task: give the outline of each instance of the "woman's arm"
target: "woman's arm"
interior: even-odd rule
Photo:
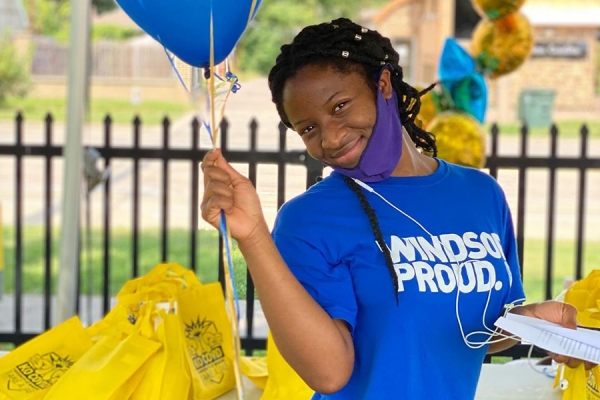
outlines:
[[[257,193],[249,180],[233,169],[222,156],[218,149],[206,155],[202,164],[204,174],[205,190],[202,206],[202,217],[215,227],[219,227],[221,210],[225,211],[232,237],[236,239],[250,271],[270,329],[280,351],[286,360],[311,388],[320,393],[333,393],[344,387],[351,375],[354,363],[354,348],[348,325],[340,320],[333,320],[309,294],[293,275],[279,253],[272,239],[263,215]]]

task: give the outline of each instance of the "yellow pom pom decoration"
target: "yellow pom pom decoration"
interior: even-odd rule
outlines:
[[[484,67],[485,71],[492,79],[512,72],[521,66],[529,56],[533,47],[534,41],[532,28],[527,18],[521,13],[517,12],[495,20],[482,20],[477,26],[473,35],[472,46],[472,56]]]
[[[485,150],[486,142],[484,133],[482,128],[478,121],[468,113],[456,111],[446,111],[437,115],[427,127],[427,131],[435,135],[438,152],[438,157],[452,163],[475,168],[483,168],[486,161],[486,155]]]

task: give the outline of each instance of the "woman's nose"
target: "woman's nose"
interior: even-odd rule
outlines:
[[[346,127],[338,121],[333,120],[328,122],[325,126],[325,128],[322,132],[322,147],[325,149],[336,149],[340,147],[343,142],[346,135],[347,131]]]

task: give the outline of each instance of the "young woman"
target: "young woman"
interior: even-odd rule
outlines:
[[[511,216],[503,192],[493,178],[477,170],[456,166],[436,158],[435,137],[419,128],[414,120],[419,110],[419,92],[404,82],[398,57],[389,40],[344,18],[303,29],[291,44],[283,46],[268,80],[281,121],[301,136],[310,155],[335,170],[331,175],[281,207],[272,235],[264,219],[257,194],[251,183],[228,164],[218,150],[208,153],[203,162],[205,192],[202,204],[202,217],[218,228],[221,209],[226,213],[230,230],[247,262],[271,330],[282,355],[315,392],[314,399],[362,400],[377,399],[473,399],[484,356],[515,344],[494,333],[494,321],[510,307],[524,302]],[[575,327],[576,309],[555,301],[510,308],[514,312]],[[575,366],[581,361],[555,355],[555,359]]]

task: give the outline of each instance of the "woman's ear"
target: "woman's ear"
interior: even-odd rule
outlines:
[[[391,99],[394,91],[391,80],[391,72],[388,68],[384,68],[381,73],[378,83],[378,88],[382,93],[384,98],[387,100]]]

